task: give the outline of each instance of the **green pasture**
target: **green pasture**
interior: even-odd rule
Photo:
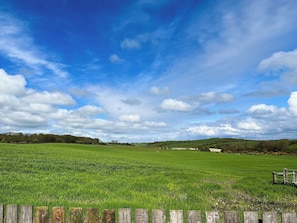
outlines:
[[[279,211],[290,210],[296,210],[297,198],[297,188],[280,184],[272,185],[272,171],[280,171],[284,168],[297,169],[297,156],[261,155],[217,154],[208,152],[163,150],[144,146],[89,145],[67,144],[0,144],[0,204],[30,204],[35,206],[94,207],[102,209],[114,209],[127,207],[131,208],[199,210],[203,211],[210,210],[275,210]]]

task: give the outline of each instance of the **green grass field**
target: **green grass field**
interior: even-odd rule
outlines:
[[[204,210],[275,210],[279,211],[290,210],[296,210],[297,198],[297,187],[272,184],[272,171],[280,171],[285,167],[291,169],[297,169],[296,156],[217,154],[207,152],[162,150],[143,146],[134,146],[59,144],[2,144],[0,146],[0,204],[30,204],[35,206],[94,207],[102,209],[114,209],[127,207],[134,208],[163,209]]]

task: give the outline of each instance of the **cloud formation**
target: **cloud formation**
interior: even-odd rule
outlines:
[[[297,116],[297,92],[295,91],[296,92],[292,92],[289,99],[288,100],[289,110],[293,115]]]
[[[297,114],[297,54],[295,36],[297,36],[297,2],[293,0],[274,2],[267,0],[220,1],[216,0],[211,3],[191,0],[186,4],[181,1],[153,1],[119,2],[116,8],[110,1],[105,4],[95,4],[84,3],[84,11],[74,2],[66,2],[62,4],[31,2],[6,3],[0,6],[0,131],[45,132],[61,134],[70,134],[97,137],[104,141],[116,140],[127,142],[191,139],[210,137],[231,137],[269,139],[274,138],[296,138]],[[52,38],[58,34],[60,38]]]
[[[171,99],[164,99],[162,102],[160,107],[164,110],[175,111],[187,112],[192,110],[194,108],[189,104],[179,100],[173,99],[169,98]]]
[[[21,66],[25,66],[29,68],[34,70],[34,73],[38,74],[42,74],[45,69],[58,76],[64,78],[68,77],[68,72],[64,70],[65,65],[59,62],[49,60],[46,53],[44,53],[35,45],[33,40],[30,36],[30,33],[26,27],[26,24],[16,19],[8,14],[1,11],[0,8],[0,25],[1,29],[0,36],[0,53]]]
[[[285,52],[281,51],[279,52],[273,53],[273,55],[268,58],[265,59],[260,62],[259,67],[260,70],[265,72],[267,76],[268,75],[277,76],[284,82],[284,84],[292,85],[296,87],[297,85],[297,49],[294,49],[296,50]]]
[[[139,49],[141,48],[141,44],[139,43],[140,42],[134,39],[130,39],[126,38],[121,42],[121,45],[120,43],[121,48],[130,50],[134,50]]]
[[[48,125],[51,121],[50,116],[54,114],[58,111],[58,106],[65,106],[74,105],[75,103],[71,96],[64,93],[58,92],[49,92],[45,91],[41,92],[38,92],[32,89],[26,88],[26,83],[25,78],[21,75],[10,75],[6,73],[2,68],[0,71],[0,82],[6,85],[1,85],[0,89],[1,93],[0,100],[1,108],[0,106],[1,123],[3,123],[2,130],[11,130],[11,131],[19,129],[19,127],[32,128],[42,128],[49,127]]]
[[[110,62],[117,64],[120,64],[124,62],[125,61],[118,56],[119,55],[113,54],[109,57]]]
[[[9,95],[20,95],[24,94],[25,90],[24,86],[26,85],[26,82],[23,76],[21,75],[10,76],[4,71],[6,70],[0,69],[0,79],[1,83],[0,88],[0,92],[3,96],[4,94]]]
[[[121,115],[119,118],[120,121],[127,122],[139,122],[140,120],[140,116],[136,114],[131,114],[133,115]]]

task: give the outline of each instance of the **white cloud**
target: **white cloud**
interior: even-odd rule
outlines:
[[[230,125],[231,124],[221,124],[217,126],[204,125],[200,125],[192,127],[189,127],[186,131],[193,135],[208,136],[208,137],[215,136],[219,134],[223,136],[225,135],[230,136],[238,135],[238,130]]]
[[[200,135],[213,136],[217,134],[217,130],[216,132],[215,128],[205,125],[201,125],[199,126],[191,127],[186,130],[191,134],[196,135]]]
[[[50,92],[46,91],[40,92],[32,89],[26,88],[26,79],[21,75],[9,75],[2,69],[0,69],[0,81],[6,84],[0,86],[0,121],[1,125],[0,130],[15,130],[20,128],[25,129],[36,128],[40,127],[41,128],[49,127],[48,124],[54,120],[53,117],[59,117],[54,114],[60,110],[55,106],[61,106],[74,105],[75,103],[71,96],[60,92]]]
[[[169,87],[167,87],[159,88],[155,86],[154,86],[150,88],[150,93],[157,95],[160,95],[169,93],[170,91]]]
[[[259,70],[264,71],[269,75],[271,75],[280,76],[283,81],[285,81],[285,84],[290,85],[297,85],[297,49],[294,49],[296,50],[285,52],[282,51],[274,53],[272,56],[261,61],[259,65]]]
[[[186,35],[182,36],[186,42],[192,43],[191,47],[180,42],[180,49],[184,47],[182,56],[176,58],[176,59],[164,74],[163,83],[176,90],[188,89],[203,92],[211,90],[220,91],[229,86],[236,87],[238,91],[246,90],[247,85],[253,78],[245,78],[249,74],[245,71],[253,71],[256,64],[266,56],[273,52],[292,47],[292,39],[286,41],[287,37],[297,34],[297,28],[295,23],[297,16],[295,12],[297,8],[297,1],[284,1],[276,3],[265,0],[252,0],[250,1],[241,1],[236,4],[223,1],[216,1],[213,7],[209,8],[201,13],[195,13],[191,14],[186,27]],[[164,57],[159,59],[164,61]]]
[[[51,92],[45,91],[41,92],[37,92],[34,90],[27,90],[27,92],[26,96],[21,99],[25,102],[31,103],[31,102],[48,104],[63,105],[73,105],[76,103],[70,95],[59,92]]]
[[[155,116],[157,112],[155,110],[156,102],[150,98],[145,96],[139,92],[134,90],[139,88],[139,85],[130,84],[128,89],[121,90],[120,88],[115,89],[99,86],[89,86],[88,88],[89,94],[93,96],[96,103],[101,105],[101,106],[108,114],[109,118],[113,121],[117,120],[121,115],[132,114],[141,114],[141,118],[144,120],[152,120]],[[141,100],[137,99],[140,98]]]
[[[113,54],[109,57],[110,62],[117,64],[120,64],[124,62],[125,61],[118,56],[119,55]]]
[[[273,137],[283,137],[283,133],[287,135],[295,131],[296,122],[289,113],[297,115],[297,92],[292,92],[288,102],[288,108],[279,108],[275,105],[257,104],[253,105],[246,111],[245,116],[240,115],[231,117],[229,119],[223,119],[199,125],[192,125],[192,116],[187,120],[185,119],[186,114],[181,114],[181,121],[183,128],[175,128],[172,122],[177,122],[176,116],[171,113],[154,112],[153,107],[155,101],[147,102],[148,98],[143,98],[139,95],[143,100],[141,106],[131,106],[131,104],[138,103],[135,96],[127,92],[124,100],[122,91],[110,93],[111,89],[94,90],[100,98],[97,100],[102,102],[102,106],[89,105],[83,106],[73,110],[64,108],[63,109],[56,107],[60,105],[66,106],[71,105],[74,101],[69,95],[58,92],[41,91],[39,92],[22,85],[25,93],[17,95],[18,91],[0,95],[0,115],[1,131],[22,131],[26,132],[31,131],[55,131],[56,133],[86,135],[104,140],[118,139],[120,141],[144,141],[161,140],[165,138],[173,139],[194,137],[206,137],[233,136],[261,138],[268,137],[273,133]],[[175,111],[190,111],[194,109],[193,106],[180,100],[172,99],[165,99],[162,103],[161,109]],[[9,75],[4,70],[1,76],[8,80],[7,85],[11,85],[19,78],[26,80],[21,75],[17,76]],[[110,119],[104,119],[93,117],[98,114],[108,115]],[[210,100],[215,94],[206,94]]]
[[[96,115],[104,112],[105,111],[101,108],[97,106],[91,105],[88,105],[81,107],[77,109],[77,112],[80,114],[85,116]]]
[[[198,100],[205,103],[224,103],[232,101],[234,98],[235,97],[231,94],[227,93],[219,93],[213,91],[209,92],[203,93],[198,96]]]
[[[0,36],[0,54],[4,55],[6,58],[11,60],[12,62],[20,64],[21,66],[25,65],[33,69],[35,73],[39,74],[43,74],[45,70],[49,71],[59,77],[65,78],[69,75],[64,69],[66,65],[48,60],[48,53],[45,53],[38,49],[33,40],[30,36],[27,24],[15,18],[7,13],[0,12],[0,25],[1,29]]]
[[[293,115],[297,116],[297,91],[293,92],[292,92],[289,99],[288,100],[289,110]]]
[[[260,62],[259,67],[260,70],[264,70],[268,69],[274,71],[279,71],[277,70],[282,69],[285,67],[297,69],[297,49],[294,49],[296,50],[285,52],[282,51],[274,53],[271,57],[265,59]]]
[[[275,105],[257,104],[253,105],[243,114],[227,117],[212,121],[210,121],[206,124],[195,125],[187,128],[186,131],[195,136],[205,136],[212,137],[217,136],[221,137],[230,136],[235,136],[251,138],[268,139],[291,138],[295,138],[297,120],[291,115],[297,116],[297,91],[291,93],[291,95],[288,100],[288,108],[278,107]]]
[[[190,111],[194,108],[191,105],[179,100],[173,99],[166,99],[162,101],[161,106],[161,107],[163,110],[178,111],[185,112]]]
[[[134,39],[131,39],[125,38],[121,43],[120,45],[122,49],[134,50],[142,48],[141,47],[141,46],[140,42]]]
[[[44,117],[37,115],[33,113],[22,111],[16,111],[10,110],[10,112],[8,113],[3,113],[0,109],[0,122],[4,128],[7,127],[11,129],[17,129],[22,128],[20,129],[42,128],[47,126],[48,120]]]
[[[2,107],[3,110],[6,106],[6,108],[12,105],[17,105],[18,101],[18,98],[13,95],[1,94],[0,95],[0,104]]]
[[[154,127],[165,127],[168,125],[164,122],[159,122],[149,121],[145,121],[144,124],[145,126]]]
[[[260,125],[260,121],[256,119],[248,118],[247,119],[240,121],[237,125],[238,128],[243,130],[247,130],[251,133],[255,131],[260,131],[262,130],[262,126]]]
[[[19,75],[9,75],[2,69],[0,69],[0,94],[15,95],[21,95],[25,93],[25,89],[26,81],[23,76]]]
[[[164,38],[168,38],[168,33],[164,32],[164,30],[163,30],[158,29],[150,33],[145,33],[137,35],[133,38],[126,38],[120,43],[120,47],[123,49],[128,50],[138,50],[142,48],[142,45],[149,42],[153,44],[157,44],[159,40]]]
[[[140,100],[132,98],[126,98],[128,99],[123,99],[121,100],[122,102],[131,106],[137,106],[141,104],[142,102]]]
[[[278,108],[277,107],[273,105],[257,104],[258,105],[254,105],[250,107],[247,111],[248,113],[253,114],[251,113],[258,115],[266,115],[275,114],[273,113],[277,112]]]
[[[54,109],[53,105],[73,105],[76,103],[70,95],[59,92],[46,92],[48,91],[38,92],[34,90],[26,88],[26,82],[25,78],[21,75],[10,75],[6,73],[3,69],[0,69],[0,81],[3,85],[1,83],[0,90],[1,95],[0,98],[0,104],[2,104],[4,108],[14,110],[25,111],[33,113],[40,113],[53,111]]]
[[[136,114],[132,114],[130,115],[121,115],[119,118],[120,121],[127,122],[139,122],[140,120],[140,116]]]
[[[27,105],[22,104],[25,102],[21,100],[19,104],[23,107],[19,108],[20,111],[24,111],[29,113],[37,115],[38,114],[49,114],[57,111],[57,109],[50,104],[40,103],[35,103],[34,101],[30,102],[29,101]]]

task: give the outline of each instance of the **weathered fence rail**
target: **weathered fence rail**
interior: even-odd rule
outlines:
[[[286,168],[284,168],[282,172],[272,172],[273,184],[280,183],[287,184],[291,184],[295,186],[297,186],[297,170],[290,170]],[[281,182],[279,182],[278,178],[281,177]]]
[[[181,210],[171,210],[167,213],[165,210],[153,209],[150,214],[148,209],[135,209],[134,215],[132,217],[132,209],[128,208],[119,208],[116,214],[116,210],[103,210],[100,217],[98,208],[86,208],[84,212],[82,208],[69,208],[69,219],[65,219],[65,207],[53,207],[50,215],[48,206],[42,206],[33,208],[33,206],[27,205],[20,206],[13,204],[6,205],[6,209],[4,210],[5,206],[0,204],[0,223],[117,223],[130,223],[181,223],[185,222],[190,223],[218,223],[222,222],[227,223],[237,223],[241,222],[246,223],[279,223],[277,222],[285,223],[297,223],[297,216],[296,212],[285,212],[281,213],[275,212],[263,212],[261,217],[259,219],[259,213],[256,211],[244,211],[242,217],[238,211],[228,211],[224,212],[212,211],[206,211],[204,220],[203,221],[201,211],[194,210],[190,210],[185,213]],[[170,218],[167,220],[167,215]]]

